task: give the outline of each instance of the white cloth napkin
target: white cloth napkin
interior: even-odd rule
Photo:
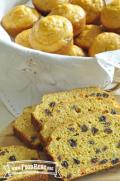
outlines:
[[[10,38],[6,32],[0,26],[0,98],[4,103],[8,109],[13,115],[18,116],[21,112],[25,106],[30,106],[28,105],[39,103],[42,95],[46,93],[64,90],[81,87],[95,86],[99,86],[104,88],[113,81],[114,74],[115,67],[120,68],[120,50],[116,51],[102,53],[97,55],[93,58],[72,57],[55,55],[42,52],[30,49],[24,48],[12,42]],[[4,0],[4,7],[2,3],[2,9],[0,13],[0,17],[10,8],[15,4],[18,4],[22,0],[11,0],[10,4],[8,0]]]

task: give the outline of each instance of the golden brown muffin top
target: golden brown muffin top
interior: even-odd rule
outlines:
[[[26,25],[26,26],[33,23],[34,22],[40,17],[40,15],[35,9],[27,7],[28,6],[22,5],[20,5],[13,8],[13,9],[6,14],[3,18],[3,23],[7,24],[6,25],[6,26],[11,27],[20,27],[24,25]]]
[[[35,24],[35,25],[32,30],[32,32],[30,36],[30,39],[31,45],[33,48],[48,52],[55,52],[62,48],[61,47],[65,46],[68,42],[72,41],[73,37],[73,29],[72,25],[70,21],[64,17],[56,15],[52,15],[43,18]]]
[[[86,25],[83,29],[81,33],[80,33],[78,37],[75,38],[75,44],[76,44],[81,47],[88,49],[91,45],[93,42],[95,37],[102,32],[102,28],[100,26],[94,25],[90,24],[92,25]]]
[[[120,1],[113,1],[112,3],[106,6],[102,9],[101,16],[101,20],[104,26],[111,29],[115,29],[120,28]]]
[[[52,15],[58,15],[63,16],[70,20],[73,24],[75,23],[79,23],[79,20],[83,18],[85,18],[86,14],[84,10],[84,9],[77,5],[67,4],[64,4],[60,5],[53,9],[51,13],[49,14]]]
[[[100,15],[100,13],[104,4],[103,0],[71,0],[72,3],[75,4],[79,5],[86,11],[87,15],[87,23],[92,23],[98,19]]]
[[[36,7],[37,8],[42,11],[50,12],[51,10],[60,4],[68,3],[71,1],[69,0],[33,0],[33,3]]]
[[[25,30],[20,33],[16,36],[15,41],[16,43],[28,48],[31,48],[29,41],[29,35],[32,29],[28,29],[26,30]]]
[[[51,11],[50,15],[59,15],[65,17],[71,22],[73,26],[74,36],[78,35],[81,31],[84,26],[85,26],[86,22],[86,14],[83,8],[80,7],[80,6],[67,3],[67,4],[58,5],[58,6]]]
[[[120,49],[120,35],[119,35],[115,33],[105,32],[100,34],[95,38],[95,39],[89,51],[90,56],[94,56],[95,54],[107,51],[110,51]]]
[[[61,50],[55,53],[65,55],[72,56],[83,56],[81,57],[85,56],[85,53],[82,48],[79,47],[75,45],[71,45],[70,47],[61,49]]]

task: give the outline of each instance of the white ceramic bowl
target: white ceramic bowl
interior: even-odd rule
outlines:
[[[1,26],[0,28],[0,94],[1,98],[6,104],[10,104],[14,107],[15,111],[11,108],[12,112],[19,112],[23,107],[32,103],[38,102],[40,96],[45,93],[48,92],[58,91],[68,89],[79,87],[94,86],[100,86],[105,87],[111,80],[108,74],[108,69],[111,73],[112,76],[114,72],[114,67],[103,62],[91,57],[74,57],[66,56],[51,54],[23,47],[12,42],[9,36]],[[6,12],[14,6],[19,4],[23,4],[29,2],[26,0],[1,0],[0,20]],[[16,101],[19,106],[16,111]]]

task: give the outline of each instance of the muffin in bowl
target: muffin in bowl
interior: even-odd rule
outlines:
[[[38,10],[42,13],[44,14],[42,15],[47,15],[51,10],[60,4],[68,3],[71,1],[69,0],[32,0],[33,3],[37,10]]]
[[[73,44],[73,29],[72,25],[70,21],[64,17],[56,15],[52,15],[43,18],[38,21],[33,27],[29,37],[30,44],[33,49],[35,49],[51,53],[54,53],[58,51],[63,48],[65,48]]]
[[[77,5],[67,4],[64,4],[60,5],[55,8],[51,11],[50,15],[59,15],[65,17],[71,22],[73,26],[74,36],[77,36],[82,30],[86,23],[86,14],[84,10],[84,9]]]
[[[105,28],[111,31],[118,32],[120,33],[120,1],[113,1],[112,3],[106,6],[102,9],[101,16],[101,21]]]
[[[120,49],[120,35],[119,35],[115,33],[109,32],[106,32],[99,34],[95,39],[92,45],[89,50],[89,54],[90,56],[94,56],[95,54],[107,51],[110,51]]]
[[[82,48],[79,47],[75,45],[72,45],[67,48],[65,50],[64,48],[57,52],[55,53],[63,55],[75,56],[79,56],[84,57],[85,55],[85,53]]]
[[[20,5],[15,7],[7,13],[2,19],[2,25],[7,32],[12,36],[15,37],[16,35],[24,30],[31,28],[35,22],[39,19],[41,15],[38,13],[36,9],[28,7],[24,5]]]
[[[31,46],[29,42],[29,35],[32,29],[29,29],[25,30],[18,34],[15,39],[15,42],[18,44],[28,48],[31,48]]]
[[[86,12],[86,18],[87,24],[96,23],[97,23],[98,19],[99,21],[101,11],[104,5],[104,1],[102,0],[71,0],[71,3],[74,4],[81,6]]]
[[[80,33],[78,37],[75,38],[75,44],[83,48],[88,49],[89,49],[94,40],[96,36],[102,32],[102,28],[100,26],[94,25],[90,24],[92,25],[86,25],[83,29],[81,33]]]

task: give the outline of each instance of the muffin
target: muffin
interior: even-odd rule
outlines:
[[[69,4],[64,4],[60,5],[53,9],[51,13],[49,14],[52,15],[58,15],[66,17],[68,20],[69,18],[69,22],[70,20],[73,26],[74,36],[78,35],[81,31],[84,26],[85,26],[86,22],[86,14],[84,10],[80,6]]]
[[[111,4],[118,5],[120,5],[120,0],[112,0]]]
[[[115,33],[108,32],[104,32],[104,33],[99,34],[95,39],[92,45],[89,50],[89,54],[90,56],[94,56],[95,54],[107,51],[110,51],[120,49],[120,35],[119,35]]]
[[[71,45],[71,46],[65,49],[63,49],[57,52],[57,54],[59,54],[71,56],[85,56],[85,54],[83,50],[79,47],[75,45]]]
[[[50,11],[58,5],[60,4],[69,3],[70,0],[32,0],[33,3],[37,10],[38,10],[42,13],[44,14],[42,15],[47,15]]]
[[[24,30],[31,28],[36,21],[40,18],[40,14],[34,9],[26,6],[24,5],[20,5],[15,7],[5,15],[2,19],[2,25],[10,35],[15,37],[16,35]]]
[[[60,16],[56,15],[52,15],[43,18],[34,25],[30,34],[29,39],[31,47],[35,49],[51,53],[54,52],[56,52],[73,44],[73,28],[71,23],[67,18]]]
[[[79,35],[79,36],[75,38],[75,44],[83,48],[88,49],[89,49],[94,40],[96,36],[102,32],[102,28],[100,26],[94,25],[86,25],[82,31]]]
[[[99,19],[102,8],[104,5],[104,1],[102,0],[71,0],[73,4],[75,4],[79,5],[85,10],[87,14],[86,13],[86,18],[87,24],[96,23],[97,20]]]
[[[112,1],[114,2],[106,6],[102,9],[101,16],[101,21],[105,28],[106,28],[111,31],[115,32],[119,32],[120,34],[120,1]]]
[[[28,30],[25,30],[18,34],[15,39],[15,42],[18,44],[28,48],[31,48],[31,46],[29,42],[29,35],[31,31],[31,29],[26,29]]]

